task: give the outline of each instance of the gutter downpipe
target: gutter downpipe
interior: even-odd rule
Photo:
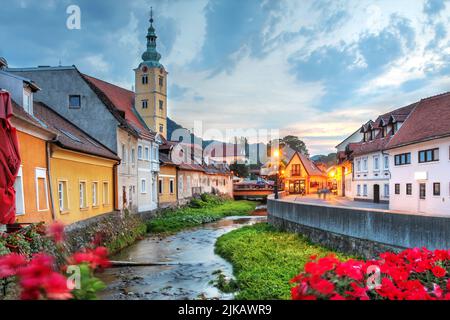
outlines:
[[[51,211],[51,213],[53,221],[56,221],[56,216],[54,202],[53,186],[52,182],[53,182],[51,174],[52,170],[51,169],[50,152],[51,154],[51,143],[53,143],[57,142],[57,139],[52,139],[54,140],[46,141],[46,155],[47,173],[49,181],[48,180],[49,188]]]
[[[113,186],[113,195],[114,199],[113,200],[114,206],[114,210],[117,211],[121,211],[119,210],[118,199],[118,194],[119,190],[117,189],[118,183],[117,178],[118,180],[118,167],[120,163],[120,161],[119,161],[115,163],[113,167],[113,180],[112,178]]]

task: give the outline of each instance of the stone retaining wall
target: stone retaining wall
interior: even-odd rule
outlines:
[[[134,213],[126,214],[118,212],[114,212],[89,219],[72,224],[66,227],[66,247],[71,253],[87,246],[95,240],[99,240],[104,245],[110,248],[111,251],[117,251],[131,244],[146,233],[146,222],[157,216],[162,210],[155,210],[150,212],[140,213]]]

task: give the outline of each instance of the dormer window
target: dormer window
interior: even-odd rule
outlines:
[[[30,114],[33,114],[32,105],[31,93],[27,91],[24,91],[23,96],[23,107],[26,112]]]
[[[382,129],[382,136],[383,138],[387,136],[388,132],[388,127],[386,126],[385,125]]]

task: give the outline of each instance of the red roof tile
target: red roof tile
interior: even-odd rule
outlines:
[[[12,100],[13,111],[13,115],[18,118],[23,120],[42,130],[44,130],[51,134],[57,135],[57,132],[56,132],[52,130],[44,123],[34,116],[31,115],[27,112],[20,106],[14,101]]]
[[[155,139],[155,133],[150,130],[146,125],[135,109],[134,102],[135,93],[131,91],[93,77],[83,74],[82,76],[91,84],[105,95],[114,106],[117,109],[123,113],[128,124],[130,126],[137,132],[142,139],[151,140]]]
[[[102,157],[115,160],[121,160],[113,152],[85,132],[69,121],[58,114],[51,108],[40,102],[34,102],[34,113],[37,118],[44,123],[50,129],[58,134],[57,139],[57,144],[64,148],[80,152]]]
[[[394,137],[387,146],[387,149],[420,142],[438,138],[450,136],[450,93],[445,93],[440,95],[421,100]]]
[[[353,151],[352,156],[358,156],[366,154],[383,150],[390,140],[392,136],[388,134],[388,136],[384,138],[380,138],[365,142],[353,143],[348,144],[349,151]]]

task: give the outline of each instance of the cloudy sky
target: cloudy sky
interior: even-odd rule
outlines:
[[[408,104],[421,98],[448,91],[450,87],[450,4],[445,0],[399,0],[393,1],[337,0],[133,0],[0,0],[0,56],[4,56],[12,67],[44,65],[77,65],[81,71],[131,89],[134,81],[133,69],[138,65],[145,46],[149,7],[153,5],[155,12],[155,26],[159,36],[158,49],[163,56],[162,61],[170,73],[169,114],[176,121],[190,129],[196,120],[203,121],[204,129],[280,129],[282,134],[295,134],[305,140],[312,154],[332,152],[335,145],[365,122],[388,110]],[[81,7],[81,30],[68,30],[66,9],[72,3]]]

